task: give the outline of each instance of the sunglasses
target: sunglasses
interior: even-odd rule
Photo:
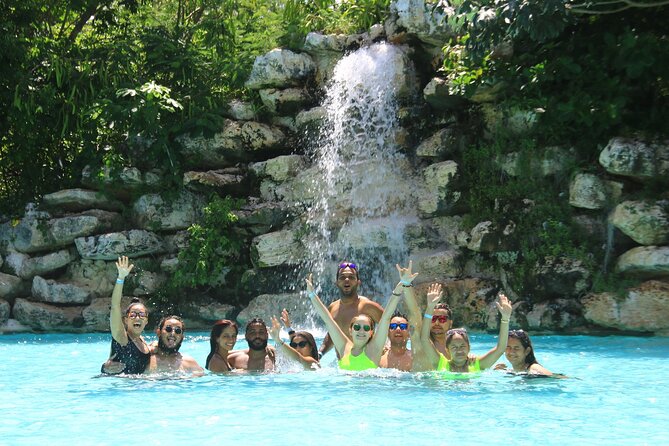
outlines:
[[[173,327],[169,325],[167,326],[165,326],[164,329],[167,333],[171,333],[174,331],[175,334],[179,335],[183,333],[183,332],[182,328],[178,327]]]
[[[353,328],[354,331],[359,331],[362,329],[366,332],[370,331],[372,326],[368,325],[353,324],[352,328]]]
[[[448,317],[444,315],[436,315],[432,316],[432,323],[436,323],[437,322],[441,323],[445,323],[448,321]]]
[[[352,269],[357,270],[357,265],[354,263],[344,262],[339,264],[339,269],[351,268]]]
[[[143,311],[130,311],[129,313],[128,311],[127,317],[132,318],[144,318],[148,316],[148,313]]]
[[[451,329],[446,332],[447,336],[458,335],[466,335],[467,333],[468,332],[464,329],[460,328],[455,328],[457,329]]]
[[[390,323],[389,328],[390,330],[394,330],[398,328],[403,331],[408,329],[408,324],[406,323]]]
[[[293,342],[290,342],[290,347],[295,348],[302,348],[308,345],[308,342],[306,341],[301,341],[297,343]]]

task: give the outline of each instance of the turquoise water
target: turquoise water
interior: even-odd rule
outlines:
[[[100,365],[108,355],[110,335],[0,335],[0,443],[4,445],[182,445],[191,444],[220,445],[231,441],[255,444],[297,445],[458,444],[538,444],[669,445],[669,338],[533,336],[539,360],[549,369],[570,375],[571,379],[527,379],[490,371],[471,381],[445,381],[393,371],[347,374],[330,365],[317,372],[295,372],[295,368],[282,364],[283,374],[209,376],[188,380],[152,380],[97,377]],[[204,333],[187,336],[181,349],[203,364],[208,352],[208,339]],[[491,335],[473,335],[472,351],[481,354],[496,342]],[[236,348],[246,347],[241,339]]]

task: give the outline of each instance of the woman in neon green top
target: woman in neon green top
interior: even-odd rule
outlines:
[[[495,347],[483,355],[475,357],[473,361],[469,358],[470,348],[469,338],[466,329],[462,328],[448,330],[446,337],[446,348],[450,355],[450,359],[439,353],[430,340],[430,325],[427,320],[432,318],[432,311],[441,298],[443,293],[441,284],[433,284],[428,288],[426,313],[423,320],[425,322],[421,328],[417,347],[425,357],[430,370],[466,373],[481,371],[491,367],[501,356],[504,352],[508,341],[508,333],[509,321],[512,310],[512,304],[505,295],[500,292],[496,305],[501,315],[498,343]]]
[[[339,365],[342,370],[363,370],[377,368],[382,355],[387,335],[390,320],[403,293],[403,289],[410,286],[417,274],[402,273],[403,269],[396,265],[400,273],[400,280],[392,292],[392,295],[384,311],[377,327],[375,327],[374,321],[371,316],[363,313],[352,318],[349,329],[349,337],[344,333],[332,317],[325,306],[314,291],[311,274],[306,280],[308,296],[316,311],[324,322],[337,352],[340,357]]]

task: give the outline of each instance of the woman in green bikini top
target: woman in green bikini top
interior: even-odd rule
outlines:
[[[511,303],[505,295],[500,292],[496,305],[501,315],[498,342],[496,346],[482,356],[476,356],[473,361],[469,358],[470,348],[469,338],[466,329],[460,328],[448,330],[445,341],[446,348],[451,357],[448,359],[436,349],[430,340],[429,334],[430,324],[426,322],[432,318],[431,312],[442,297],[442,284],[432,284],[428,290],[426,312],[417,345],[419,351],[414,354],[424,354],[430,370],[461,373],[470,373],[484,370],[492,366],[501,356],[504,352],[508,341],[508,335],[509,321],[512,310]]]
[[[344,370],[364,370],[377,368],[383,351],[391,318],[403,293],[405,287],[409,287],[417,274],[403,274],[398,265],[400,273],[400,280],[392,292],[392,295],[384,311],[377,328],[371,316],[363,313],[352,318],[349,328],[349,337],[344,333],[332,317],[325,306],[315,292],[313,287],[311,274],[306,280],[308,296],[315,309],[325,324],[331,339],[337,352],[340,356],[339,367]]]

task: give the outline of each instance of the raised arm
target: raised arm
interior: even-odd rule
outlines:
[[[319,364],[316,360],[310,357],[304,357],[296,350],[281,340],[280,335],[280,325],[278,319],[272,315],[271,320],[272,326],[270,330],[270,334],[278,349],[289,358],[299,362],[306,368],[310,369],[313,364]]]
[[[439,361],[439,353],[432,342],[430,336],[432,314],[435,307],[441,299],[443,295],[443,286],[439,283],[432,283],[428,289],[426,308],[422,323],[420,334],[420,345],[426,357],[426,361],[430,365],[429,369],[435,369]]]
[[[118,272],[118,277],[112,293],[110,315],[110,324],[112,337],[120,344],[125,346],[128,342],[128,338],[126,330],[123,324],[122,318],[121,301],[124,281],[133,268],[134,264],[129,264],[128,256],[121,256],[116,263],[116,265]]]
[[[491,350],[479,358],[481,370],[489,368],[501,357],[505,350],[508,342],[509,321],[512,310],[512,305],[508,298],[502,293],[498,293],[498,299],[495,303],[501,315],[498,341],[496,347]]]
[[[333,319],[330,313],[315,292],[312,282],[312,275],[310,274],[308,279],[305,279],[307,286],[307,295],[317,313],[321,318],[325,324],[331,340],[340,356],[344,354],[347,343],[351,342]]]
[[[284,326],[288,334],[291,341],[295,333],[295,331],[292,327],[289,313],[287,309],[283,307],[280,319]]]
[[[420,309],[415,298],[415,293],[412,286],[404,286],[403,290],[405,298],[405,303],[407,308],[409,321],[410,325],[414,327],[416,330],[420,330],[421,320],[422,318]],[[404,268],[399,265],[396,266],[400,275],[400,279],[401,281],[403,276],[416,276],[412,274],[412,261],[409,261],[408,268]],[[412,338],[412,345],[414,342]]]

